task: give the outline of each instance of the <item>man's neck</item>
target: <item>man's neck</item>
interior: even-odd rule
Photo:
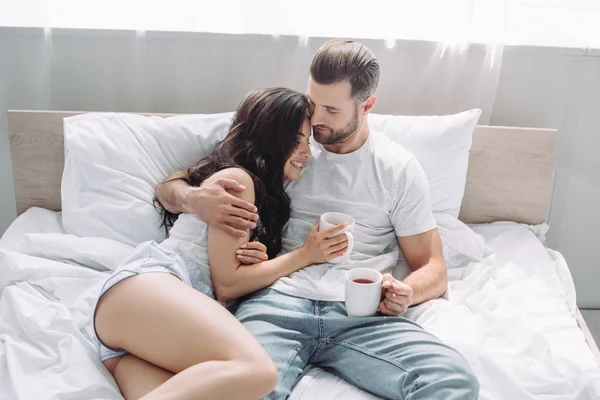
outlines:
[[[365,143],[368,137],[369,133],[369,124],[365,121],[356,133],[349,138],[345,141],[341,143],[326,145],[322,146],[329,152],[339,154],[346,154],[351,153],[361,148]]]

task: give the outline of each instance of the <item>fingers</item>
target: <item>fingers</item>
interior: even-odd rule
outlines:
[[[382,287],[386,289],[391,287],[393,285],[394,281],[394,280],[393,276],[389,273],[385,273],[382,278]]]
[[[393,303],[399,304],[407,307],[409,306],[411,302],[411,297],[407,296],[398,295],[390,291],[386,291],[384,295],[384,297],[391,301]]]
[[[260,263],[262,261],[258,259],[247,257],[241,256],[243,257],[237,257],[236,255],[236,257],[241,264],[246,265],[251,265]]]
[[[264,260],[248,257],[242,257],[237,260],[242,264],[247,265],[251,265],[258,264],[262,262],[264,262]]]
[[[265,253],[260,251],[252,250],[246,250],[248,249],[243,250],[241,249],[236,251],[237,256],[238,254],[238,259],[242,259],[251,258],[258,260],[258,262],[260,262],[268,260],[268,255]]]
[[[240,209],[242,209],[254,214],[258,211],[255,205],[239,198],[232,195],[228,194],[229,197],[227,199],[231,206],[236,207]]]
[[[347,248],[345,248],[343,249],[338,251],[330,254],[329,255],[327,258],[327,261],[329,261],[337,257],[344,255],[345,251],[346,253]]]
[[[343,254],[347,250],[348,246],[347,242],[343,242],[329,247],[328,251],[330,254],[333,253],[341,252]]]
[[[232,227],[237,230],[245,231],[249,229],[253,229],[256,227],[256,223],[252,221],[249,221],[239,217],[228,215],[222,217],[220,222]]]
[[[221,186],[225,189],[229,189],[237,191],[242,191],[246,189],[246,187],[240,184],[235,180],[228,179],[222,178],[218,178],[220,179],[215,180],[214,184],[215,183]]]
[[[391,311],[395,313],[395,315],[399,315],[405,312],[408,307],[407,305],[403,304],[396,303],[388,299],[384,299],[383,302],[386,308]]]
[[[257,241],[253,241],[241,245],[240,248],[236,252],[236,257],[241,263],[246,265],[255,264],[268,260],[267,249],[265,245]]]
[[[267,252],[267,248],[263,243],[256,241],[252,241],[254,242],[249,242],[240,246],[243,249],[252,249],[266,253]]]
[[[214,226],[219,229],[232,236],[237,237],[243,237],[247,235],[247,229],[242,229],[244,230],[237,229],[230,225],[224,222],[219,222],[221,223],[216,223]]]
[[[413,289],[409,286],[400,282],[395,282],[391,288],[389,288],[389,291],[391,291],[397,295],[402,296],[408,296],[406,297],[412,296],[413,292]]]
[[[332,246],[343,243],[347,245],[348,243],[348,237],[344,234],[340,235],[338,235],[325,240],[326,243],[330,246]]]
[[[384,315],[397,316],[403,314],[406,310],[408,308],[403,305],[400,305],[396,303],[394,303],[387,299],[386,299],[381,302],[379,306],[380,310]]]
[[[379,305],[379,309],[382,314],[390,316],[396,316],[397,314],[393,312],[394,311],[388,309],[383,300]]]
[[[413,289],[406,284],[400,281],[394,279],[394,278],[390,281],[384,276],[384,280],[381,286],[388,291],[397,295],[410,297],[413,293]]]
[[[344,223],[336,225],[321,232],[322,236],[327,237],[329,237],[339,232],[348,226],[348,222],[344,222]]]
[[[404,313],[408,308],[411,304],[412,288],[406,285],[401,282],[395,282],[392,288],[384,289],[381,303],[386,311],[393,313],[391,314],[385,314],[388,315],[399,315]],[[398,294],[394,290],[397,286],[400,292],[406,292],[406,294]]]
[[[230,215],[239,217],[247,220],[256,221],[258,220],[258,214],[246,210],[246,209],[235,206],[231,205],[233,206],[226,206],[226,213]],[[240,200],[238,199],[236,198],[236,200]]]
[[[252,257],[238,255],[236,257],[241,264],[250,265],[256,264],[266,261],[264,260]]]

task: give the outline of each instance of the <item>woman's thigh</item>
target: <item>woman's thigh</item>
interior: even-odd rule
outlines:
[[[174,374],[139,358],[131,354],[123,356],[107,359],[104,364],[114,377],[125,399],[138,399],[160,386],[174,376]]]
[[[212,299],[190,287],[177,278],[167,273],[145,273],[126,279],[113,287],[99,300],[95,318],[96,331],[100,339],[108,346],[123,349],[144,360],[171,372],[176,373],[201,362],[212,360],[246,359],[252,361],[268,356],[255,338],[223,307]]]

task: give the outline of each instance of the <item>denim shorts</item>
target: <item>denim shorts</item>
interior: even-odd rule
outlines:
[[[202,282],[191,282],[189,273],[182,259],[175,253],[160,247],[157,243],[152,241],[143,243],[138,246],[127,260],[119,267],[114,272],[106,281],[102,287],[99,296],[99,301],[104,294],[116,285],[126,279],[144,273],[168,273],[178,278],[187,285],[196,289],[214,300],[214,295],[212,289],[209,285]],[[93,314],[94,330],[98,345],[101,361],[128,354],[126,350],[107,346],[99,339],[95,327],[95,319],[96,307]]]

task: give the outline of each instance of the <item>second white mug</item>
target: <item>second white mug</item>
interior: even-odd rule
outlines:
[[[374,269],[366,268],[356,268],[346,272],[345,277],[345,303],[348,316],[360,317],[371,316],[375,315],[381,300],[382,286],[382,274]]]
[[[329,261],[331,263],[341,263],[349,260],[354,244],[354,237],[350,231],[354,230],[355,222],[354,218],[346,214],[337,212],[329,212],[321,215],[319,229],[320,232],[342,223],[347,222],[348,226],[341,231],[334,235],[332,237],[344,234],[348,237],[348,246],[346,252],[342,255],[335,258]]]

